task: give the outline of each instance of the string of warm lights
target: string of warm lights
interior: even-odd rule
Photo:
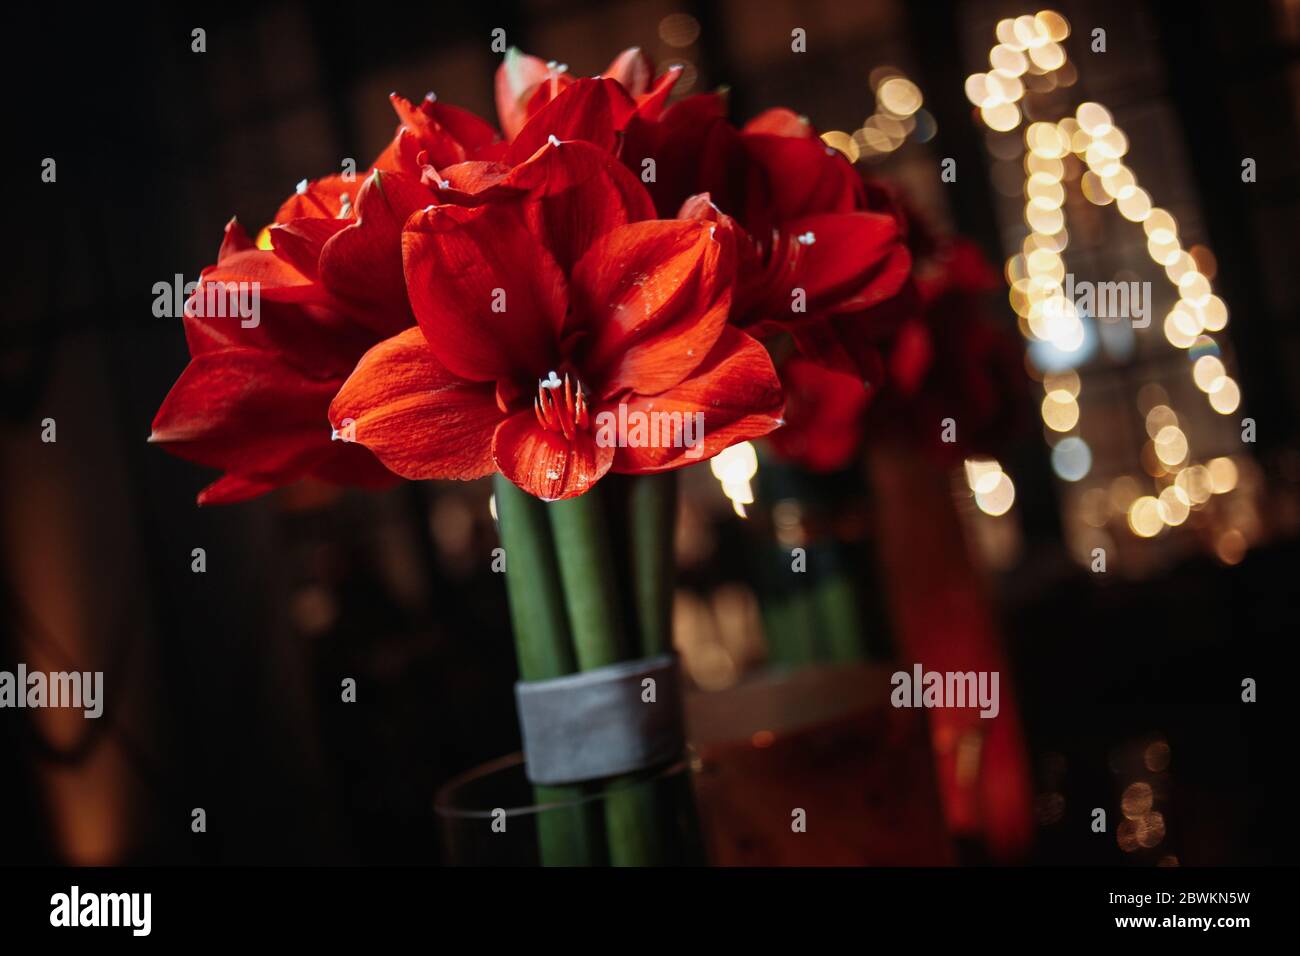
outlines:
[[[869,80],[876,102],[876,110],[851,134],[842,130],[830,130],[821,135],[824,143],[844,154],[851,162],[884,157],[895,151],[910,137],[918,142],[925,142],[934,137],[937,128],[934,118],[923,107],[923,96],[918,86],[894,67],[884,66],[872,71]]]
[[[1064,436],[1053,442],[1053,467],[1064,480],[1079,481],[1091,469],[1091,451],[1079,434],[1081,380],[1068,358],[1083,347],[1087,333],[1078,306],[1065,294],[1066,272],[1063,255],[1069,240],[1064,213],[1066,175],[1080,170],[1079,185],[1085,199],[1098,206],[1114,205],[1124,219],[1144,226],[1148,253],[1178,291],[1178,300],[1163,320],[1163,336],[1170,345],[1188,351],[1192,358],[1192,379],[1218,414],[1236,412],[1242,399],[1239,385],[1228,373],[1213,335],[1227,327],[1228,311],[1198,259],[1181,246],[1173,214],[1156,207],[1124,160],[1129,140],[1103,105],[1087,101],[1058,122],[1033,122],[1024,127],[1025,220],[1030,229],[1021,251],[1006,263],[1011,301],[1025,339],[1050,345],[1064,360],[1056,370],[1044,371],[1041,416],[1049,432]],[[1192,464],[1188,440],[1166,395],[1146,410],[1148,470],[1156,480],[1169,479],[1157,495],[1134,495],[1127,505],[1127,526],[1138,537],[1153,537],[1163,529],[1183,524],[1191,510],[1236,486],[1236,465],[1228,458],[1217,458],[1203,465]],[[970,75],[964,89],[988,128],[1002,133],[1014,130],[1024,119],[1020,104],[1027,92],[1026,79],[1046,76],[1070,68],[1061,42],[1070,34],[1065,17],[1051,10],[998,22],[989,72]],[[991,468],[973,469],[968,462],[968,480],[978,497],[978,484],[990,482]],[[1211,262],[1209,250],[1198,249]]]
[[[893,66],[883,66],[872,71],[869,80],[876,102],[876,109],[853,134],[840,130],[831,130],[821,135],[823,142],[842,153],[851,162],[884,158],[902,146],[909,136],[918,142],[927,142],[937,131],[935,120],[923,107],[923,94],[918,86]],[[994,458],[980,457],[965,460],[965,473],[968,486],[978,508],[992,517],[1002,516],[1010,510],[1015,500],[1015,487],[1011,478]]]
[[[1124,161],[1129,140],[1103,105],[1087,101],[1058,122],[1030,122],[1024,130],[1025,220],[1029,228],[1020,253],[1008,259],[1006,269],[1011,301],[1025,339],[1050,346],[1062,360],[1059,368],[1042,371],[1043,398],[1039,412],[1051,436],[1053,470],[1067,482],[1081,481],[1092,469],[1092,450],[1079,434],[1081,378],[1068,357],[1081,351],[1088,335],[1079,307],[1066,294],[1064,253],[1069,241],[1065,220],[1066,183],[1077,179],[1082,195],[1095,206],[1114,205],[1124,219],[1143,226],[1151,259],[1163,268],[1179,297],[1162,322],[1163,338],[1192,357],[1192,380],[1218,414],[1231,414],[1241,406],[1241,387],[1228,372],[1213,334],[1226,328],[1229,310],[1211,287],[1213,255],[1202,246],[1183,249],[1173,214],[1156,206]],[[1117,480],[1107,497],[1112,508],[1118,507],[1135,536],[1147,538],[1181,524],[1212,497],[1237,487],[1237,464],[1223,456],[1198,465],[1191,460],[1188,438],[1163,389],[1153,384],[1143,390],[1148,441],[1143,450],[1144,465],[1154,480],[1167,482],[1153,495],[1145,495],[1134,480]],[[969,76],[964,87],[986,126],[997,132],[1011,132],[1024,122],[1023,98],[1073,84],[1077,75],[1061,43],[1071,34],[1068,20],[1056,11],[1044,10],[1034,15],[1001,20],[996,27],[997,44],[989,51],[990,71]],[[934,120],[924,108],[921,89],[894,67],[880,67],[870,75],[877,108],[854,133],[831,129],[821,139],[854,162],[887,156],[911,137],[922,142],[934,136]],[[965,479],[979,510],[993,517],[1008,513],[1015,499],[1015,485],[995,459],[983,457],[965,461]],[[734,483],[733,507],[743,515],[744,484]]]

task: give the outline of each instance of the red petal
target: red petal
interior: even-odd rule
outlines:
[[[766,350],[756,340],[732,327],[727,327],[706,359],[686,380],[664,393],[653,396],[635,396],[627,402],[627,415],[660,413],[703,416],[703,441],[692,447],[666,447],[662,439],[653,447],[619,447],[613,469],[620,473],[647,473],[667,470],[710,458],[730,445],[767,434],[780,425],[784,406],[781,386]],[[594,427],[599,425],[599,412]]]
[[[807,118],[800,116],[787,108],[772,108],[758,115],[744,125],[743,133],[761,133],[805,139],[816,138],[816,133]]]
[[[854,375],[873,388],[881,385],[886,377],[881,350],[886,344],[886,337],[875,334],[869,312],[843,316],[830,316],[792,325],[790,329],[796,345],[801,353],[827,368]]]
[[[183,320],[188,347],[192,356],[227,349],[254,349],[272,353],[310,379],[344,378],[355,364],[356,359],[375,341],[375,335],[334,308],[319,305],[277,302],[263,294],[258,305],[255,326],[252,317],[245,319],[227,306],[223,317],[220,307],[210,316],[194,315],[195,310],[206,312],[206,278],[190,300]]]
[[[533,158],[517,167],[501,184],[501,190],[527,190],[538,203],[536,210],[541,216],[536,228],[544,231],[547,245],[566,274],[597,239],[618,226],[654,217],[655,211],[650,195],[637,177],[610,154],[585,142],[575,141],[543,147]]]
[[[273,248],[276,254],[304,276],[314,280],[319,279],[319,263],[321,252],[326,242],[349,225],[350,219],[328,218],[308,218],[292,220],[272,226],[269,231]]]
[[[590,432],[579,431],[571,442],[559,433],[542,429],[533,411],[519,412],[500,424],[493,440],[492,454],[498,469],[519,487],[538,498],[548,501],[574,497],[585,492],[610,469],[616,449],[598,445]]]
[[[322,451],[322,459],[301,476],[320,479],[333,484],[371,489],[379,489],[392,485],[400,479],[381,465],[369,450],[357,444],[334,442],[332,447]],[[201,506],[239,503],[260,496],[299,479],[295,477],[280,480],[240,474],[227,474],[200,491],[196,502]]]
[[[421,171],[420,157],[428,152],[422,144],[419,135],[404,125],[399,127],[394,137],[373,164],[373,168],[386,172],[401,172],[410,175],[418,175]]]
[[[618,82],[603,77],[576,80],[530,118],[506,152],[506,162],[512,165],[522,162],[548,143],[552,137],[561,141],[580,140],[591,143],[609,152],[616,152],[619,134],[636,110],[636,104]]]
[[[439,171],[439,182],[427,183],[432,188],[437,188],[439,198],[444,201],[468,205],[474,205],[485,200],[483,193],[501,184],[511,172],[511,168],[499,162],[471,161],[446,167]]]
[[[282,302],[321,302],[327,299],[325,292],[312,276],[304,273],[287,259],[274,251],[252,248],[244,251],[228,253],[215,265],[202,270],[201,280],[208,282],[258,283],[261,299]]]
[[[276,489],[281,485],[272,481],[232,474],[223,476],[200,491],[197,497],[197,503],[201,506],[239,503],[260,496]]]
[[[331,300],[323,285],[308,280],[271,251],[254,249],[236,223],[227,228],[220,255],[221,263],[203,270],[198,286],[185,304],[183,323],[191,356],[229,349],[253,349],[273,353],[298,373],[311,380],[334,379],[341,382],[367,347],[373,344],[377,336],[339,311],[336,305],[321,304]],[[292,281],[292,286],[259,285],[255,318],[240,313],[254,311],[231,306],[248,306],[253,289],[245,286],[236,302],[219,285],[230,282],[263,282]],[[209,302],[209,287],[218,290]]]
[[[655,216],[655,209],[648,192],[637,177],[610,154],[588,143],[573,141],[557,144],[548,144],[526,161],[512,168],[496,162],[469,162],[444,168],[437,183],[439,199],[461,205],[475,206],[490,202],[527,200],[539,202],[542,215],[537,227],[547,232],[546,242],[565,273],[596,238],[616,226]]]
[[[497,134],[491,125],[472,112],[452,105],[439,102],[430,102],[426,100],[426,107],[431,117],[463,147],[467,156],[472,156],[497,140]]]
[[[575,267],[572,278],[575,327],[584,328],[592,335],[585,347],[580,366],[599,395],[609,396],[624,388],[651,395],[676,385],[709,353],[724,327],[730,303],[734,256],[730,234],[704,222],[655,220],[618,227],[593,245]]]
[[[303,186],[281,205],[273,221],[279,223],[305,218],[335,218],[342,208],[341,195],[355,193],[356,183],[345,181],[341,174],[333,174],[311,182]]]
[[[325,246],[320,260],[321,276],[324,285],[342,301],[353,307],[356,319],[381,338],[394,334],[415,323],[407,298],[402,259],[402,227],[411,214],[435,201],[432,192],[402,173],[383,173],[377,170],[364,182],[356,202],[356,220],[332,238]]]
[[[195,356],[170,391],[155,418],[150,441],[166,445],[170,451],[187,460],[244,474],[290,480],[307,471],[330,447],[325,412],[338,381],[311,381],[271,353],[250,349],[228,349]]]
[[[464,382],[438,363],[418,329],[413,328],[378,344],[364,355],[329,407],[329,421],[346,442],[355,441],[370,449],[383,464],[397,474],[410,479],[444,478],[472,479],[494,471],[490,453],[493,430],[501,419],[491,384]]]
[[[390,95],[390,101],[401,123],[396,136],[374,164],[376,168],[389,172],[401,172],[411,176],[419,173],[418,157],[423,153],[430,164],[440,167],[466,161],[491,144],[497,136],[491,126],[467,111],[426,98],[417,106],[395,93]]]
[[[685,68],[679,64],[670,67],[658,78],[647,92],[637,96],[637,117],[648,120],[658,120],[663,113],[667,100]]]
[[[898,393],[904,396],[912,395],[920,388],[925,375],[931,368],[934,358],[934,347],[932,334],[923,321],[918,318],[903,323],[894,337],[888,361],[889,380]]]
[[[798,217],[820,213],[848,213],[865,206],[865,193],[861,179],[842,154],[815,138],[802,138],[766,133],[745,133],[743,139],[749,154],[765,171],[770,193],[770,207],[765,200],[763,209],[749,208],[745,226],[757,235],[765,232],[760,223],[782,224]]]
[[[519,134],[527,120],[525,96],[545,79],[549,72],[546,62],[537,57],[525,54],[513,47],[506,51],[504,60],[497,70],[495,78],[495,95],[499,121],[507,139],[512,140]]]
[[[877,304],[897,294],[907,280],[911,269],[911,256],[901,240],[896,220],[889,216],[872,213],[811,216],[793,221],[781,230],[788,241],[798,243],[802,252],[791,283],[805,290],[809,313],[858,311]],[[807,244],[798,238],[811,236],[812,242]]]
[[[716,96],[692,96],[670,106],[658,121],[649,121],[639,114],[629,121],[620,155],[629,168],[639,171],[647,158],[655,161],[655,182],[647,184],[661,216],[671,218],[691,194],[709,192],[721,209],[740,218],[750,206],[761,209],[767,204],[766,173],[749,155],[740,134],[724,120],[722,99]]]
[[[505,377],[528,380],[559,366],[558,340],[567,305],[566,281],[550,252],[529,227],[520,203],[495,203],[471,209],[443,205],[412,216],[402,236],[408,293],[415,316],[439,362],[461,377],[481,382]]]
[[[784,362],[780,373],[786,397],[786,424],[771,434],[768,439],[778,454],[814,472],[835,471],[848,465],[863,441],[864,414],[874,394],[857,376],[829,370],[805,358],[794,356]]]
[[[727,101],[722,93],[706,93],[688,96],[678,101],[666,112],[665,121],[671,116],[674,125],[681,128],[715,119],[725,119],[727,112]]]
[[[634,97],[639,97],[649,89],[653,73],[653,65],[647,55],[638,47],[631,47],[619,54],[604,71],[602,75],[620,83],[628,93]]]
[[[250,239],[243,227],[236,219],[232,218],[227,224],[224,232],[223,241],[218,254],[218,262],[235,254],[248,251],[256,248],[255,242]]]

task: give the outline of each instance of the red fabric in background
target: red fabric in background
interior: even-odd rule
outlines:
[[[995,718],[980,718],[978,709],[935,708],[927,711],[946,820],[954,836],[980,839],[994,862],[1014,862],[1026,856],[1034,833],[1032,781],[1012,679],[1002,639],[985,587],[967,550],[946,471],[915,450],[893,445],[878,449],[871,457],[871,476],[878,504],[879,557],[892,617],[900,669],[920,663],[925,671],[998,671],[1000,710]]]

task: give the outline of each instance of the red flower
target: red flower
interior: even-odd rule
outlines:
[[[698,216],[701,205],[682,206],[689,197],[705,193],[719,214],[702,216],[737,229],[740,274],[733,322],[761,336],[787,328],[803,338],[801,343],[830,364],[854,369],[854,356],[824,352],[825,325],[832,316],[850,316],[828,331],[841,335],[865,311],[897,294],[907,278],[911,260],[901,244],[901,225],[892,207],[880,209],[849,162],[823,144],[811,125],[788,110],[769,110],[738,131],[725,121],[725,100],[717,94],[694,96],[663,108],[678,73],[670,70],[652,84],[653,64],[635,47],[619,56],[598,80],[574,80],[564,67],[510,50],[496,76],[497,103],[503,130],[513,142],[507,157],[517,162],[544,144],[548,136],[585,140],[617,153],[634,173],[645,178],[661,217]],[[654,175],[647,176],[646,160],[654,160]]]
[[[655,160],[656,177],[650,188],[661,213],[723,221],[737,232],[739,272],[733,323],[761,337],[783,331],[791,333],[800,351],[825,365],[876,383],[879,367],[862,341],[877,337],[878,309],[904,290],[912,263],[903,241],[903,224],[892,208],[881,207],[843,156],[823,143],[809,123],[787,110],[769,110],[738,131],[726,121],[721,95],[689,97],[667,109],[659,119],[638,115],[629,119],[622,159],[635,170],[647,157]]]
[[[316,285],[271,251],[257,249],[234,220],[228,226],[217,264],[205,270],[185,313],[184,324],[192,359],[156,414],[150,439],[183,458],[227,472],[199,493],[199,504],[232,503],[250,498],[310,475],[336,483],[378,487],[394,479],[365,449],[331,441],[324,417],[328,403],[364,349],[376,339],[375,334],[352,322],[322,295]],[[263,281],[257,326],[247,328],[238,316],[207,315],[208,288],[219,290],[226,281]]]
[[[801,356],[793,355],[782,364],[779,371],[786,398],[786,425],[770,435],[768,440],[777,454],[811,472],[821,473],[837,471],[849,465],[858,452],[862,441],[864,416],[872,398],[872,391],[856,376],[828,369]]]
[[[650,220],[650,200],[631,175],[581,176],[602,154],[581,143],[555,143],[538,156],[553,163],[554,181],[581,180],[551,199],[534,192],[472,208],[438,205],[412,217],[402,237],[407,284],[418,325],[367,352],[330,407],[334,427],[351,419],[356,437],[394,471],[408,478],[477,478],[498,470],[532,495],[550,500],[580,495],[608,471],[643,473],[676,468],[777,428],[782,408],[780,388],[765,349],[727,324],[734,256],[729,236],[706,223]],[[669,423],[676,413],[677,428],[643,430],[643,443],[621,430],[630,421]],[[693,443],[683,429],[702,415],[704,428]]]
[[[338,175],[303,183],[280,208],[269,231],[272,249],[257,249],[236,222],[230,224],[216,264],[204,270],[183,316],[191,361],[158,410],[150,440],[187,459],[226,471],[226,475],[199,493],[199,504],[237,502],[309,476],[343,484],[377,487],[396,480],[365,448],[334,440],[327,423],[328,404],[367,348],[415,323],[405,291],[401,254],[401,227],[411,212],[439,199],[420,180],[419,158],[455,163],[495,139],[491,129],[465,112],[427,100],[417,108],[395,95],[392,103],[403,123],[392,143],[360,179]],[[251,296],[255,282],[261,314],[256,326],[228,316],[229,308],[209,315],[210,291],[238,283]]]
[[[998,276],[975,244],[961,238],[935,242],[936,254],[919,268],[915,284],[922,309],[918,318],[904,324],[886,358],[891,385],[869,416],[869,426],[876,434],[926,446],[927,451],[945,463],[954,463],[973,454],[997,453],[1024,423],[1027,400],[1022,347],[1011,330],[993,321],[987,311],[987,295],[998,286]],[[940,422],[947,417],[955,420],[957,442],[942,443]]]
[[[503,158],[506,166],[530,155],[551,136],[588,141],[616,153],[633,172],[645,179],[661,217],[706,218],[734,230],[739,273],[732,322],[758,337],[789,331],[801,351],[828,367],[844,370],[878,386],[881,373],[878,346],[915,307],[914,297],[905,294],[912,261],[903,240],[904,224],[896,206],[865,184],[842,155],[826,146],[808,122],[788,110],[769,110],[738,131],[725,120],[725,98],[716,94],[693,96],[664,108],[676,76],[671,70],[651,86],[652,64],[638,49],[626,51],[598,79],[574,80],[564,67],[510,50],[497,74],[497,105],[510,144]],[[482,185],[477,177],[503,174],[489,168],[476,171],[473,185]]]
[[[641,198],[638,218],[652,214],[640,188],[611,158],[577,150],[564,171],[548,160],[533,161],[536,149],[512,152],[487,124],[466,112],[427,98],[416,106],[396,94],[390,99],[401,123],[392,141],[360,179],[335,175],[302,184],[280,208],[269,231],[271,250],[254,248],[240,228],[232,224],[217,264],[205,270],[184,319],[192,360],[159,410],[151,439],[182,457],[225,470],[228,475],[199,494],[200,504],[243,500],[308,475],[343,483],[375,486],[391,476],[361,447],[333,439],[326,423],[330,401],[366,349],[414,324],[403,275],[401,231],[411,213],[441,202],[477,203],[506,200],[537,189],[549,197],[548,207],[562,213],[567,179],[620,172],[613,187]],[[593,131],[610,116],[593,81],[583,81],[559,102],[542,111],[541,122],[562,129],[573,126]],[[217,283],[257,283],[266,320],[246,329],[237,319],[205,315],[202,306]]]
[[[920,445],[946,465],[973,454],[996,453],[1024,422],[1025,382],[1020,348],[1014,336],[987,317],[984,297],[998,284],[997,276],[974,244],[962,239],[943,239],[921,234],[932,254],[920,264],[906,295],[911,309],[888,307],[898,321],[872,347],[884,388],[863,388],[862,381],[794,356],[782,363],[779,370],[787,401],[786,425],[768,438],[775,452],[811,471],[832,471],[847,466],[857,454],[866,436]],[[941,421],[949,416],[957,422],[957,442],[941,442]]]

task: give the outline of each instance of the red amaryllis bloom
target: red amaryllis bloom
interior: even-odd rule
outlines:
[[[767,353],[755,340],[726,324],[733,266],[729,236],[704,222],[631,221],[600,233],[599,223],[619,218],[625,197],[591,190],[573,195],[576,201],[552,208],[530,196],[475,207],[435,206],[410,218],[403,239],[407,284],[419,326],[368,351],[331,405],[330,420],[373,451],[392,470],[408,478],[476,478],[498,471],[538,498],[553,500],[580,495],[608,471],[642,473],[666,470],[710,457],[732,443],[765,434],[780,425],[781,390]],[[571,143],[547,147],[557,157],[581,152]]]
[[[485,123],[476,128],[465,113],[427,101],[419,109],[394,96],[402,127],[368,174],[358,179],[337,175],[302,184],[281,207],[269,232],[271,249],[257,249],[237,224],[230,224],[216,265],[206,268],[183,317],[191,361],[158,410],[150,439],[183,458],[226,471],[226,476],[199,492],[199,504],[238,502],[308,476],[341,484],[378,487],[396,479],[363,448],[333,440],[327,421],[328,404],[367,348],[415,323],[406,297],[401,255],[401,227],[411,212],[439,199],[420,179],[416,156],[460,161],[466,153],[462,140],[476,145],[494,137]],[[258,297],[262,314],[255,326],[211,311],[209,291],[233,286]]]
[[[652,85],[653,67],[642,52],[627,50],[598,79],[574,80],[563,67],[511,51],[497,73],[497,106],[510,146],[501,157],[506,166],[532,154],[550,136],[588,141],[613,152],[647,184],[661,216],[710,219],[736,231],[738,276],[732,323],[760,337],[780,332],[791,332],[800,350],[824,364],[878,384],[881,372],[877,346],[915,306],[914,298],[902,294],[910,271],[910,255],[902,243],[904,223],[897,207],[864,183],[843,156],[825,145],[808,122],[787,110],[769,110],[738,131],[725,120],[725,99],[716,93],[690,97],[664,109],[677,74],[670,70]],[[448,186],[471,172],[470,189],[482,186],[479,177],[501,175],[501,167],[465,165],[460,173],[447,173]]]
[[[439,194],[405,172],[375,169],[352,199],[340,199],[335,215],[294,216],[346,195],[331,184],[308,184],[280,211],[284,219],[269,228],[272,250],[255,249],[237,225],[230,227],[218,264],[205,270],[184,320],[192,360],[158,412],[151,438],[181,457],[227,471],[228,475],[199,494],[200,504],[237,502],[307,476],[373,488],[393,478],[363,446],[355,446],[328,428],[328,405],[368,348],[414,324],[403,272],[401,231],[410,214],[447,195],[465,195],[452,189]],[[606,200],[586,210],[584,241],[630,219],[653,215],[641,185],[610,156],[588,144],[574,143],[561,164],[555,151],[544,151],[484,186],[476,201],[505,201],[529,194],[549,216],[563,218],[583,204],[573,199],[576,190],[592,189]],[[247,329],[236,319],[203,314],[207,288],[226,284],[259,285],[262,321]]]
[[[847,466],[858,453],[866,436],[920,445],[946,465],[973,454],[998,452],[1024,421],[1026,383],[1019,344],[1010,332],[988,317],[985,298],[997,284],[997,275],[973,243],[965,240],[936,238],[923,231],[917,237],[932,252],[919,266],[909,294],[917,305],[915,313],[900,314],[891,334],[875,342],[884,388],[865,388],[860,380],[793,356],[779,366],[786,397],[786,426],[768,438],[776,453],[811,471],[832,471]],[[956,421],[957,442],[941,442],[941,420],[950,417]]]
[[[828,368],[854,375],[873,389],[883,383],[879,347],[917,307],[909,284],[910,256],[900,242],[897,224],[891,217],[873,213],[811,215],[795,220],[792,228],[773,229],[768,240],[761,242],[714,206],[708,193],[690,198],[682,207],[680,216],[716,222],[735,233],[738,249],[737,300],[732,323],[761,338],[788,332],[801,353]]]
[[[416,107],[396,95],[391,99],[401,124],[392,142],[361,177],[340,174],[301,184],[279,210],[269,231],[271,249],[257,249],[238,225],[231,222],[216,265],[206,268],[183,316],[191,360],[157,413],[151,438],[181,457],[224,470],[226,475],[199,493],[199,504],[238,502],[307,476],[375,488],[396,479],[365,448],[333,440],[326,420],[329,402],[367,348],[415,323],[406,297],[401,255],[401,227],[410,213],[441,198],[421,181],[422,168],[428,163],[451,165],[488,152],[497,138],[491,127],[464,111],[428,99]],[[261,319],[254,325],[206,307],[223,300],[208,294],[230,284],[259,299]]]
[[[390,98],[402,122],[393,140],[376,161],[361,190],[350,199],[333,177],[300,187],[299,195],[284,205],[269,233],[277,256],[298,271],[314,293],[344,304],[358,321],[384,338],[414,323],[403,276],[401,233],[407,218],[417,210],[444,203],[476,205],[539,190],[554,200],[577,183],[598,175],[621,195],[642,188],[611,157],[584,143],[571,150],[563,168],[540,145],[526,150],[522,141],[509,146],[497,140],[491,128],[467,112],[427,98],[417,107],[395,94]],[[543,125],[567,131],[566,119],[580,126],[589,125],[583,117],[603,112],[590,105],[593,91],[578,88],[555,103],[561,116],[538,115]],[[645,214],[648,208],[642,201],[638,214]]]
[[[309,475],[351,485],[375,486],[392,478],[363,447],[332,440],[327,423],[328,403],[368,347],[414,324],[402,268],[401,229],[411,212],[439,202],[485,202],[537,189],[558,198],[569,181],[618,169],[624,180],[631,177],[610,159],[577,154],[561,176],[546,162],[529,165],[530,154],[503,165],[506,147],[489,125],[464,111],[429,98],[416,105],[394,94],[390,100],[401,123],[391,143],[360,177],[330,176],[301,184],[279,210],[268,232],[271,249],[255,249],[238,225],[230,227],[217,264],[205,269],[184,320],[192,361],[160,408],[151,438],[182,457],[225,470],[228,475],[200,493],[200,504],[239,501]],[[203,314],[209,291],[229,282],[256,288],[266,319],[250,329],[233,318]],[[563,111],[580,122],[585,109]],[[455,189],[439,170],[453,170]],[[578,90],[578,102],[590,100],[590,92]],[[644,202],[637,216],[650,214]]]
[[[230,222],[216,265],[205,270],[183,316],[191,361],[165,399],[154,420],[150,440],[189,460],[227,472],[199,493],[198,504],[232,503],[253,497],[309,475],[335,483],[379,487],[395,479],[368,451],[331,441],[324,417],[329,402],[360,355],[377,337],[318,296],[307,279],[268,250],[257,249],[237,223]],[[268,283],[260,295],[256,326],[241,320],[226,303],[213,310],[209,289],[219,292],[234,275]]]
[[[922,307],[919,317],[904,324],[886,358],[890,383],[867,418],[872,434],[920,444],[943,463],[954,463],[973,454],[998,453],[1025,422],[1028,381],[1024,371],[1023,351],[1012,330],[996,323],[988,314],[987,297],[998,285],[998,275],[975,244],[960,238],[937,241],[935,254],[918,270],[916,285]],[[956,442],[941,442],[941,421],[950,417],[956,422]]]
[[[801,352],[823,364],[875,381],[880,370],[862,341],[877,334],[873,328],[880,317],[876,309],[899,295],[908,280],[912,261],[903,240],[904,226],[893,207],[882,206],[843,156],[823,143],[809,123],[787,110],[769,110],[738,130],[726,122],[721,95],[691,96],[665,110],[660,118],[636,115],[629,119],[621,158],[634,169],[647,158],[655,160],[656,177],[650,188],[660,212],[723,221],[738,232],[738,288],[732,322],[758,336],[789,331]]]

